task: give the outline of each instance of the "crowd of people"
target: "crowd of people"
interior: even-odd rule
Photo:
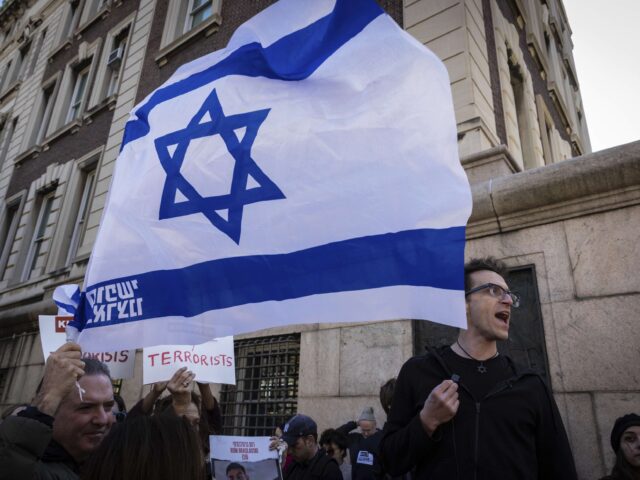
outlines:
[[[498,353],[496,341],[507,339],[512,308],[517,307],[520,298],[508,289],[502,264],[490,258],[473,260],[465,266],[465,290],[468,326],[453,344],[407,360],[396,378],[385,383],[380,390],[380,401],[388,420],[381,430],[377,426],[373,407],[365,407],[356,420],[323,432],[319,437],[316,422],[308,415],[297,414],[278,429],[270,447],[279,450],[284,480],[322,479],[326,480],[409,479],[577,479],[577,474],[563,423],[549,387],[539,375],[514,363],[509,357]],[[129,410],[113,390],[108,368],[96,359],[82,358],[80,345],[69,342],[48,357],[41,382],[32,403],[13,406],[2,414],[0,429],[0,479],[58,479],[62,480],[169,479],[201,480],[212,476],[209,460],[209,435],[222,433],[221,409],[207,384],[197,383],[193,373],[182,367],[168,382],[154,384],[148,394]],[[616,459],[612,472],[601,480],[640,480],[640,416],[631,412],[617,419],[611,433],[611,445]],[[249,480],[246,468],[237,462],[226,466],[226,480]]]

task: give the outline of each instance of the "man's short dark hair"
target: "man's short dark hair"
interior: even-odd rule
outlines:
[[[380,402],[382,407],[388,416],[391,406],[396,382],[396,377],[390,379],[380,388],[379,395]]]
[[[502,277],[505,278],[507,274],[507,266],[501,261],[491,256],[480,258],[473,258],[466,263],[464,268],[465,274],[465,292],[472,288],[470,276],[473,273],[479,271],[491,271],[496,273]]]
[[[239,469],[244,473],[246,474],[246,471],[243,465],[240,464],[235,462],[232,462],[227,466],[225,474],[228,475],[231,470],[235,469]]]
[[[104,363],[96,359],[92,358],[81,358],[85,365],[84,371],[85,371],[84,375],[88,376],[97,375],[106,375],[111,381],[111,375],[108,366]]]

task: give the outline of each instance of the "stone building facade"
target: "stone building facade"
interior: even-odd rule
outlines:
[[[514,315],[512,341],[499,347],[544,373],[561,407],[582,478],[594,478],[613,462],[606,443],[612,418],[640,406],[640,364],[619,353],[622,346],[637,357],[640,284],[635,280],[640,258],[634,232],[639,231],[640,143],[592,154],[572,53],[571,32],[561,0],[378,0],[402,27],[442,58],[450,74],[457,123],[460,157],[473,187],[474,207],[468,230],[467,256],[492,254],[505,260],[512,269],[510,281],[528,294],[526,308]],[[56,312],[50,295],[58,284],[81,282],[97,231],[127,117],[132,107],[165,81],[181,64],[223,47],[237,26],[273,2],[268,0],[8,0],[0,10],[0,405],[30,400],[42,370],[42,354],[37,333],[37,315]],[[425,346],[448,341],[456,332],[425,322],[401,320],[363,324],[327,324],[273,329],[239,337],[236,343],[237,387],[219,386],[227,433],[265,434],[294,411],[314,415],[321,427],[335,426],[353,418],[364,405],[374,405],[381,424],[385,420],[377,399],[379,385],[397,373],[402,363]],[[135,378],[123,381],[121,392],[130,403],[145,393],[138,361]]]

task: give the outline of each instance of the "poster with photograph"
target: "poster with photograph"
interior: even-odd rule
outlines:
[[[216,480],[283,480],[278,460],[278,453],[274,450],[269,450],[270,437],[217,436],[210,436],[210,451],[213,475]]]

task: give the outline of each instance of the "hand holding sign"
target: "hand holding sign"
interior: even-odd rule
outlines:
[[[77,379],[84,374],[84,363],[81,359],[81,349],[79,345],[73,342],[69,342],[64,344],[49,356],[46,362],[44,375],[41,388],[35,400],[34,405],[39,410],[47,415],[54,416],[61,402],[71,390],[75,388]]]
[[[168,380],[178,368],[183,367],[197,376],[199,382],[208,383],[216,383],[235,384],[235,369],[233,337],[222,337],[200,345],[162,345],[143,349],[143,383],[147,384]],[[179,388],[179,385],[168,388]]]
[[[192,382],[196,375],[185,367],[182,367],[176,371],[167,384],[167,388],[171,393],[173,398],[174,404],[187,404],[191,402],[191,391]]]

